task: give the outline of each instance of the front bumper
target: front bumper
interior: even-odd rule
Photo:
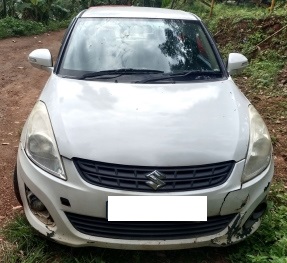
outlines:
[[[109,238],[84,234],[75,229],[65,214],[70,213],[92,217],[101,218],[106,218],[106,204],[108,196],[133,195],[156,195],[152,193],[147,193],[126,191],[103,188],[91,185],[81,179],[72,161],[63,157],[63,160],[68,180],[64,181],[51,175],[35,165],[30,161],[23,150],[20,145],[18,153],[17,168],[19,187],[26,216],[31,225],[42,234],[47,236],[60,243],[75,247],[86,246],[94,246],[121,249],[155,250],[180,249],[205,246],[216,246],[232,244],[245,238],[256,230],[260,224],[260,220],[256,221],[250,229],[244,229],[243,226],[253,212],[266,198],[272,178],[274,166],[272,161],[264,172],[252,180],[244,184],[241,184],[241,177],[244,166],[244,160],[237,162],[229,179],[222,185],[208,189],[186,192],[165,193],[161,195],[168,195],[207,196],[208,204],[207,216],[211,217],[223,215],[237,214],[227,227],[219,232],[214,234],[208,234],[190,238],[149,240]],[[53,225],[45,224],[40,221],[37,215],[31,211],[27,201],[25,186],[44,204],[54,221]]]

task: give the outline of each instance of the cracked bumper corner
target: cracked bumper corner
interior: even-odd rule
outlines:
[[[238,215],[231,226],[228,228],[228,232],[223,236],[211,240],[212,244],[212,246],[228,246],[242,241],[255,232],[259,227],[261,223],[261,222],[260,218],[252,227],[248,229],[243,229],[245,228],[241,227],[242,221],[243,216]]]

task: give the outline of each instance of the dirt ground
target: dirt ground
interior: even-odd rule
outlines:
[[[28,63],[27,58],[28,54],[35,49],[40,48],[49,48],[54,58],[56,57],[64,31],[60,31],[36,36],[4,39],[6,40],[0,40],[0,153],[0,226],[15,214],[22,210],[17,201],[14,195],[12,184],[12,176],[16,160],[19,138],[22,127],[26,119],[37,99],[49,75],[48,73],[34,68]],[[254,95],[251,90],[244,88],[245,93],[263,116],[267,124],[273,140],[276,170],[275,175],[276,178],[285,178],[287,170],[287,92],[277,97],[269,97],[262,95]],[[286,79],[287,73],[287,67],[281,73],[283,83]],[[240,86],[245,87],[244,78],[239,80]]]
[[[19,138],[21,131],[26,119],[37,99],[45,83],[49,76],[49,73],[33,68],[27,60],[28,54],[35,49],[40,48],[49,48],[54,58],[56,58],[60,46],[64,31],[44,33],[43,35],[0,40],[0,226],[21,209],[14,195],[12,180],[12,176],[16,160],[16,155],[18,147]]]

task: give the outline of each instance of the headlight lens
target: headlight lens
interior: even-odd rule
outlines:
[[[270,163],[271,157],[272,148],[270,136],[266,126],[263,120],[259,114],[251,104],[249,107],[250,131],[249,147],[248,151],[242,180],[244,182],[250,180],[260,174],[268,165]]]
[[[46,171],[62,179],[66,179],[65,173],[63,167],[52,128],[47,110],[45,104],[39,100],[35,106],[32,111],[30,115],[28,120],[26,137],[25,146],[25,150],[29,158],[37,165]]]

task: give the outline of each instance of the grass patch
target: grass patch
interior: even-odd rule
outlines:
[[[45,263],[55,262],[68,263],[125,263],[129,262],[136,263],[148,263],[171,262],[183,263],[188,262],[192,259],[197,263],[212,262],[213,259],[218,258],[222,250],[225,252],[226,248],[216,248],[193,249],[173,251],[135,251],[119,250],[96,248],[71,248],[54,243],[42,236],[38,236],[38,234],[28,223],[24,216],[22,215],[17,217],[4,228],[1,231],[1,235],[3,235],[5,240],[5,250],[2,251],[0,262],[7,263],[15,263],[17,262],[34,263],[38,262]]]
[[[249,67],[245,71],[245,75],[249,77],[249,84],[255,91],[269,95],[276,94],[282,94],[282,89],[278,87],[278,83],[277,79],[278,77],[278,73],[284,66],[284,58],[274,50],[266,50],[261,53],[254,59]]]
[[[5,236],[7,249],[3,253],[1,262],[9,263],[24,262],[48,262],[51,257],[51,254],[47,254],[45,250],[48,244],[44,239],[36,236],[34,231],[29,225],[26,219],[22,216],[19,216],[0,232]]]
[[[287,14],[287,10],[283,8],[277,8],[277,6],[271,14],[268,8],[257,7],[256,5],[238,5],[240,6],[229,4],[218,3],[214,6],[213,15],[209,18],[209,8],[205,8],[205,12],[200,8],[198,13],[196,7],[198,4],[194,5],[195,9],[188,10],[197,14],[202,15],[200,16],[205,22],[209,28],[212,32],[216,32],[218,25],[220,20],[225,19],[231,19],[232,23],[228,25],[230,29],[234,24],[241,22],[243,20],[255,21],[253,19],[264,19],[269,18],[273,16],[281,16],[286,18]]]

